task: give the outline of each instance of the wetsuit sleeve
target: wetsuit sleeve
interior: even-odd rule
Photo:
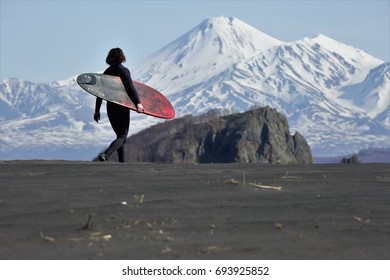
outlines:
[[[136,107],[140,102],[141,104],[140,99],[136,89],[135,88],[131,77],[130,72],[127,68],[123,67],[124,69],[123,71],[123,75],[121,75],[121,79],[127,93],[130,98]]]
[[[95,107],[95,112],[100,112],[100,110],[102,103],[103,99],[99,97],[96,98]]]
[[[95,112],[100,112],[100,110],[102,103],[103,99],[99,97],[96,98],[95,107]],[[104,74],[108,74],[109,70],[109,68],[108,68],[102,73]]]

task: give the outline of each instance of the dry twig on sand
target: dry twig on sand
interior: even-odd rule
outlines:
[[[264,185],[257,183],[249,183],[249,185],[257,188],[270,189],[272,189],[280,191],[283,188],[280,186],[272,186]]]
[[[86,224],[79,229],[80,230],[87,230],[92,229],[92,226],[93,228],[91,221],[92,223],[92,220],[93,214],[89,213],[88,215]]]
[[[285,179],[301,179],[301,177],[294,176],[290,176],[289,177],[288,172],[287,170],[285,175],[280,178]]]
[[[200,252],[200,254],[205,254],[209,255],[212,254],[216,254],[229,251],[231,250],[231,247],[227,246],[220,245],[212,245],[205,248],[203,248]]]
[[[132,196],[134,197],[134,203],[137,203],[142,204],[144,201],[144,194],[139,194],[141,195],[136,195]]]
[[[40,231],[40,235],[43,241],[50,242],[54,242],[55,240],[55,238],[45,235],[44,235],[42,231]]]
[[[225,180],[224,184],[225,183],[228,183],[236,185],[240,184],[239,183],[239,181],[234,178],[232,178]]]
[[[359,224],[362,225],[358,228],[361,229],[367,225],[370,221],[370,219],[367,219],[365,220],[357,216],[354,216],[355,221]]]

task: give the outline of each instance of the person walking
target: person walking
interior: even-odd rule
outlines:
[[[107,101],[107,114],[111,125],[116,135],[116,138],[103,153],[99,154],[98,159],[101,161],[108,161],[109,157],[116,151],[117,151],[119,162],[125,162],[124,153],[124,143],[126,142],[129,130],[130,122],[130,109],[112,102]],[[105,62],[110,66],[104,71],[104,74],[120,77],[126,91],[129,97],[136,107],[138,113],[143,113],[144,110],[137,92],[134,86],[129,69],[122,65],[126,60],[126,58],[123,52],[120,48],[114,48],[109,51]],[[98,123],[100,119],[100,110],[103,99],[98,97],[96,98],[94,120]]]

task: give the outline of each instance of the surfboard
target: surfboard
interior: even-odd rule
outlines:
[[[127,94],[120,77],[93,73],[82,73],[77,78],[77,82],[80,86],[82,88],[89,93],[95,96],[103,99],[126,107],[132,110],[137,111],[136,107]],[[160,92],[138,81],[132,81],[137,91],[144,109],[144,113],[151,116],[166,119],[171,119],[175,117],[175,112],[173,107],[169,100]]]

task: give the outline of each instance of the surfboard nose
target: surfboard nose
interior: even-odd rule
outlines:
[[[78,84],[82,84],[95,85],[97,83],[97,79],[95,75],[91,74],[82,74],[78,76],[77,79]]]

